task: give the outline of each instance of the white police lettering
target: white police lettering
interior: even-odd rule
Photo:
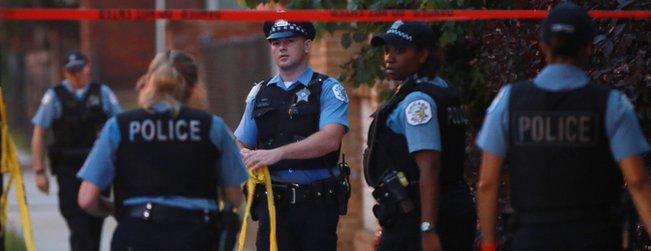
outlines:
[[[143,121],[133,121],[129,123],[129,141],[135,141],[139,140],[148,141],[157,141],[161,142],[172,141],[201,141],[201,122],[197,120],[155,120],[147,119]]]
[[[430,104],[424,100],[420,99],[410,103],[405,110],[405,112],[408,124],[413,125],[418,125],[427,123],[432,117],[432,113]]]
[[[596,115],[583,113],[574,114],[552,113],[538,113],[524,115],[515,113],[517,138],[516,143],[523,144],[535,144],[574,145],[583,145],[596,143],[598,128],[598,120]]]

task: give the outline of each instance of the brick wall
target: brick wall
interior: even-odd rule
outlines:
[[[364,219],[369,217],[369,212],[366,208],[364,200],[366,186],[363,180],[362,165],[362,152],[366,142],[365,135],[368,125],[368,111],[372,109],[367,95],[363,95],[363,91],[357,90],[349,83],[344,83],[350,99],[349,108],[350,131],[345,135],[342,145],[342,151],[352,168],[351,179],[352,195],[349,204],[348,214],[340,219],[338,230],[339,241],[337,250],[371,250],[371,243],[374,238],[373,231],[368,231],[365,227]],[[340,66],[356,54],[361,47],[358,43],[345,50],[340,43],[340,34],[336,33],[334,35],[324,34],[314,43],[310,62],[315,70],[337,78],[343,70]],[[370,221],[374,221],[371,214]]]

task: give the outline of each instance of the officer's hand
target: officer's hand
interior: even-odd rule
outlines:
[[[36,173],[35,176],[37,188],[42,192],[46,194],[49,194],[49,178],[48,178],[46,173],[44,172],[40,172],[42,173]]]
[[[427,233],[423,233],[421,234],[422,238],[422,251],[441,251],[442,249],[439,237],[436,233],[432,233],[431,232]]]
[[[242,153],[245,164],[252,171],[257,169],[261,167],[272,165],[282,160],[283,156],[282,149],[281,151],[279,147],[275,149],[267,150],[254,150],[254,151],[246,149],[242,149],[241,153]]]

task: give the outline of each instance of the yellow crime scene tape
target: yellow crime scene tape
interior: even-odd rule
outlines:
[[[2,90],[0,87],[0,133],[1,141],[0,145],[1,149],[0,171],[2,174],[9,173],[9,178],[3,189],[2,197],[0,197],[0,205],[2,208],[2,212],[0,216],[0,222],[3,234],[6,226],[8,211],[8,194],[12,184],[15,186],[15,193],[18,204],[22,222],[23,236],[28,251],[36,251],[32,235],[31,222],[27,205],[23,179],[17,154],[14,143],[10,136],[7,123],[6,109]]]
[[[250,177],[246,184],[247,191],[246,206],[243,219],[242,220],[242,225],[239,236],[239,242],[238,251],[243,251],[246,238],[248,219],[250,216],[250,212],[255,191],[256,184],[264,184],[267,192],[266,193],[269,217],[270,230],[269,235],[270,235],[269,239],[270,251],[278,251],[276,235],[276,214],[273,194],[272,189],[271,179],[268,167],[266,166],[249,173]]]

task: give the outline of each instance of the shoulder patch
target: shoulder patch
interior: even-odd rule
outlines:
[[[432,113],[431,106],[428,101],[421,99],[410,102],[405,109],[405,113],[408,124],[413,125],[419,125],[424,124],[430,121],[432,117]]]
[[[54,97],[54,93],[51,91],[47,91],[49,92],[46,92],[41,101],[42,106],[43,105],[47,105],[52,102],[52,101]]]
[[[254,100],[256,96],[259,91],[260,88],[263,83],[264,82],[258,82],[260,83],[255,84],[247,96],[245,103],[249,103]]]
[[[343,102],[348,103],[348,98],[345,90],[342,84],[337,83],[339,84],[335,84],[332,88],[332,90],[334,94],[337,99]]]

